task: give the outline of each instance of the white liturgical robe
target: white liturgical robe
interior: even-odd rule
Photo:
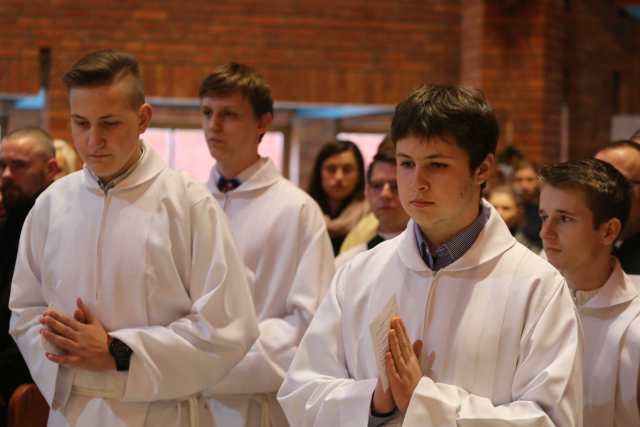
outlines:
[[[614,258],[614,269],[606,283],[600,288],[596,294],[583,305],[577,307],[582,320],[585,346],[584,369],[584,427],[617,427],[640,426],[640,416],[638,406],[638,386],[640,362],[640,297],[636,284],[622,271],[619,261]]]
[[[222,212],[205,187],[166,167],[154,151],[146,146],[145,152],[133,172],[105,194],[88,169],[70,175],[52,184],[38,199],[24,225],[11,292],[11,331],[39,388],[52,409],[49,419],[49,426],[192,426],[198,418],[200,427],[213,424],[201,392],[218,381],[243,357],[258,336],[257,323],[243,265]],[[126,343],[133,351],[128,372],[106,371],[96,372],[60,366],[47,360],[38,318],[48,306],[72,317],[79,296],[113,336]]]
[[[429,269],[419,255],[412,220],[401,235],[357,256],[336,274],[330,289],[302,341],[278,397],[291,424],[297,426],[368,426],[370,405],[378,374],[369,326],[393,295],[398,300],[398,315],[404,320],[410,340],[423,339],[424,345],[421,359],[424,373],[426,356],[434,351],[435,360],[429,377],[423,376],[414,392],[405,415],[390,421],[408,426],[516,426],[521,427],[582,426],[581,339],[577,315],[564,279],[549,264],[516,242],[495,210],[491,208],[490,218],[469,250],[460,258],[435,273]]]
[[[275,427],[287,425],[286,419],[276,399],[276,394],[290,365],[298,345],[331,281],[334,271],[333,252],[320,208],[307,194],[282,177],[271,160],[262,157],[239,176],[243,184],[226,194],[217,189],[218,171],[212,168],[208,186],[228,217],[233,235],[247,268],[259,323],[260,337],[248,354],[226,377],[211,390],[212,397],[210,403],[217,426],[236,427],[266,425]]]

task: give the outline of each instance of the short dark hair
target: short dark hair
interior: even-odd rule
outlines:
[[[370,182],[373,171],[375,165],[379,163],[386,163],[395,166],[396,164],[395,148],[393,143],[387,134],[382,141],[378,146],[377,151],[368,167],[367,172],[367,182]]]
[[[362,200],[364,196],[365,179],[364,162],[362,155],[358,147],[352,141],[344,140],[333,140],[325,143],[320,149],[314,161],[308,188],[308,193],[320,206],[324,213],[329,213],[329,206],[327,196],[322,186],[322,167],[324,163],[328,158],[347,151],[351,151],[354,155],[356,161],[358,177],[355,188],[352,194],[344,200],[339,209],[338,214],[354,200]]]
[[[29,137],[38,144],[39,152],[45,160],[48,160],[55,157],[55,149],[53,141],[49,133],[40,127],[32,126],[25,126],[27,127],[18,128],[8,133],[2,140],[8,140],[14,138]]]
[[[129,77],[132,83],[130,96],[131,104],[135,110],[145,103],[145,99],[143,83],[141,78],[138,63],[134,56],[126,52],[112,49],[105,49],[93,52],[83,57],[73,64],[70,70],[65,73],[63,77],[63,81],[68,90],[78,87],[92,87],[108,85],[118,82],[124,78]]]
[[[524,155],[521,150],[513,145],[507,145],[501,152],[497,154],[497,162],[504,164],[512,165],[521,161],[524,160]]]
[[[239,91],[247,99],[251,105],[256,118],[260,118],[267,113],[273,113],[273,101],[270,87],[264,78],[252,68],[246,65],[233,62],[230,62],[217,68],[202,81],[199,90],[199,97],[227,96]]]
[[[594,228],[613,218],[618,218],[623,227],[628,219],[631,203],[630,185],[626,178],[614,167],[608,163],[597,159],[574,160],[544,167],[540,173],[543,183],[558,188],[567,188],[578,189],[584,193],[587,206],[593,212]]]
[[[442,85],[428,86],[424,85],[416,90],[405,99],[397,105],[391,124],[391,138],[395,145],[400,139],[411,136],[427,139],[433,137],[452,138],[454,143],[468,154],[470,170],[473,172],[489,154],[495,153],[499,136],[499,127],[495,114],[486,101],[481,92],[458,86],[446,86]]]

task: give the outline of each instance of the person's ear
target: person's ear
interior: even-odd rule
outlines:
[[[258,130],[261,135],[267,132],[269,129],[272,123],[274,118],[273,113],[269,112],[265,113],[259,118],[258,123]]]
[[[53,181],[60,171],[61,170],[59,166],[55,157],[52,157],[47,161],[46,166],[46,174],[47,178],[49,181]]]
[[[145,132],[149,125],[152,117],[152,108],[149,104],[145,103],[139,108],[138,113],[139,125],[138,132],[141,134]]]
[[[479,164],[474,173],[474,178],[477,184],[480,185],[487,182],[491,175],[494,171],[495,167],[495,155],[491,153],[485,157],[483,161]]]
[[[601,235],[602,241],[604,245],[613,245],[618,239],[622,229],[622,224],[618,218],[611,218],[600,225]]]

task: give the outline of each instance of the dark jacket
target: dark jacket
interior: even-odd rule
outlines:
[[[614,250],[614,254],[619,258],[623,271],[627,274],[634,275],[640,275],[640,232],[634,236],[623,241],[621,245]]]
[[[23,223],[32,205],[10,211],[5,222],[0,225],[0,370],[2,378],[0,382],[0,398],[7,404],[11,394],[16,387],[23,383],[32,382],[28,369],[15,343],[9,333],[10,310],[8,306],[11,287],[11,282],[15,265],[20,235]],[[0,426],[5,425],[6,421],[0,415]]]

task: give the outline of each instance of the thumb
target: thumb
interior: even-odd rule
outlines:
[[[420,359],[420,356],[422,352],[423,345],[423,341],[421,340],[416,340],[413,345],[413,349],[416,356],[416,358]]]
[[[80,311],[84,314],[85,323],[89,324],[94,323],[95,323],[95,318],[91,313],[87,305],[83,302],[81,298],[77,298],[77,306]]]
[[[78,308],[74,311],[74,319],[79,322],[83,323],[87,323],[86,317],[83,311]]]

